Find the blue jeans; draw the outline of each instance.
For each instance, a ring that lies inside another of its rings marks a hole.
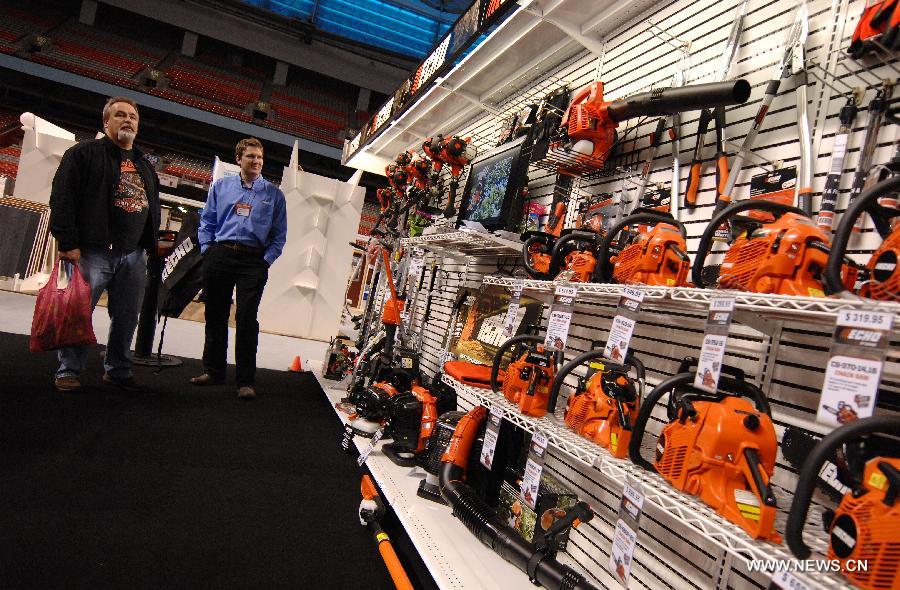
[[[108,291],[108,312],[111,320],[104,364],[105,369],[113,378],[124,379],[132,376],[132,361],[131,344],[137,324],[146,281],[146,259],[142,248],[125,254],[122,250],[90,247],[82,249],[82,255],[79,265],[81,272],[91,287],[91,306],[92,312],[104,290]],[[61,348],[58,353],[60,365],[55,377],[78,376],[84,371],[89,345]]]

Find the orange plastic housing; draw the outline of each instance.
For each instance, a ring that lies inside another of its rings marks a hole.
[[[686,242],[678,227],[665,223],[657,223],[650,231],[639,235],[635,242],[627,246],[617,255],[610,259],[614,265],[613,276],[616,282],[623,284],[636,283],[654,286],[685,286],[690,268],[690,260],[687,254]]]
[[[678,489],[697,496],[726,519],[742,527],[751,537],[767,539],[777,543],[782,539],[774,528],[776,506],[767,505],[761,498],[745,454],[745,449],[752,449],[759,458],[758,468],[767,487],[775,467],[777,440],[772,420],[767,414],[758,412],[751,402],[744,398],[729,396],[718,402],[698,400],[691,403],[697,414],[693,417],[683,417],[665,426],[658,440],[655,466],[659,473]]]

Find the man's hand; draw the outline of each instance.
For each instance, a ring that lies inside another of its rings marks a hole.
[[[67,260],[74,263],[79,261],[81,257],[81,250],[77,248],[76,249],[65,251],[59,250],[59,258],[63,260]]]

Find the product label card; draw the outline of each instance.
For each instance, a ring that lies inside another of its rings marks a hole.
[[[773,575],[767,590],[812,590],[809,586],[784,569],[778,572]]]
[[[484,436],[480,461],[487,469],[491,469],[494,456],[499,435],[500,426],[504,417],[504,410],[496,405],[491,408],[488,418],[487,427]]]
[[[704,338],[698,361],[697,372],[695,376],[694,386],[705,391],[716,392],[726,348],[728,334],[734,311],[734,297],[718,297],[710,300],[709,310]]]
[[[639,530],[639,524],[644,498],[638,483],[628,477],[624,487],[615,528],[610,556],[609,568],[619,582],[626,588],[630,577],[630,571]]]
[[[816,420],[820,423],[836,427],[858,419],[872,416],[874,411],[893,319],[893,314],[887,312],[856,310],[843,310],[838,313],[832,345],[829,354]]]
[[[545,347],[550,350],[565,350],[572,316],[577,293],[577,287],[564,284],[556,286],[553,303],[550,309],[550,314],[545,339]]]
[[[519,313],[521,296],[524,285],[524,280],[520,278],[516,278],[511,290],[511,296],[509,305],[504,322],[504,335],[510,337],[513,335],[516,327],[516,320]]]
[[[384,433],[384,428],[379,428],[374,434],[369,444],[362,454],[357,458],[357,462],[360,467],[367,461],[368,457],[374,449],[377,444],[381,439]]]
[[[545,435],[541,433],[535,433],[532,437],[524,476],[520,488],[521,499],[534,511],[536,508],[542,470],[548,441]]]
[[[607,342],[604,349],[604,357],[619,363],[623,362],[628,352],[634,328],[637,322],[638,314],[644,295],[643,291],[628,287],[624,287],[620,298],[617,313],[612,322]]]

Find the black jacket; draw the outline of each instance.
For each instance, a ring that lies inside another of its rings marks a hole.
[[[53,180],[50,198],[50,232],[57,239],[59,250],[66,251],[87,246],[109,247],[110,243],[109,236],[109,216],[120,180],[121,150],[112,140],[105,137],[79,143],[65,151]],[[156,254],[160,219],[159,180],[153,168],[138,149],[134,147],[134,164],[143,181],[149,204],[148,224],[139,244],[152,255]]]

